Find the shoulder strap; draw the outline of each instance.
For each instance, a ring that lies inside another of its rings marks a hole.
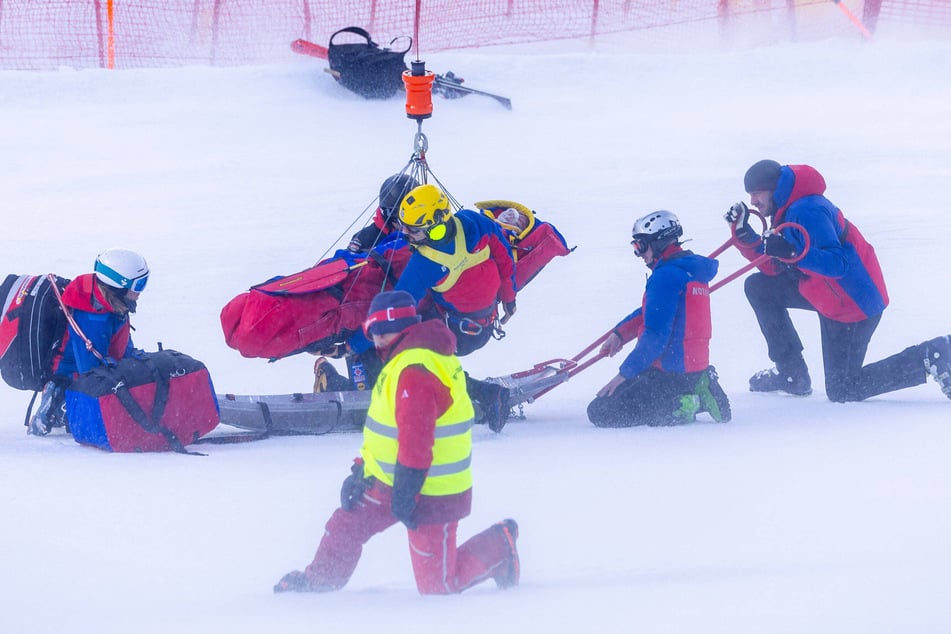
[[[390,41],[389,45],[391,46],[399,40],[402,39],[407,39],[408,41],[407,45],[405,49],[401,50],[391,49],[395,52],[401,55],[405,55],[409,51],[412,46],[413,38],[407,35],[397,36],[397,37]]]

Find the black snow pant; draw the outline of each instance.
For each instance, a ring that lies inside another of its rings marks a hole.
[[[832,320],[819,314],[819,318],[826,393],[830,400],[836,402],[861,401],[873,396],[925,383],[927,375],[923,363],[925,355],[924,344],[909,347],[901,352],[875,363],[863,365],[870,340],[881,319],[881,314],[853,323],[845,323]],[[766,341],[769,357],[782,372],[785,367],[793,367],[800,362],[803,346],[789,315],[789,308],[817,311],[798,291],[799,273],[790,270],[778,276],[769,276],[759,272],[751,275],[745,280],[745,291]]]
[[[596,397],[587,408],[588,419],[596,426],[609,428],[626,427],[643,425],[658,426],[678,424],[683,421],[679,420],[673,415],[680,405],[680,396],[694,391],[702,372],[683,374],[670,373],[651,367],[637,376],[622,383],[610,396]]]

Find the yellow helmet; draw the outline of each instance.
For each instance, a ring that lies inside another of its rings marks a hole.
[[[423,229],[427,229],[445,222],[452,214],[448,200],[444,193],[433,184],[424,184],[413,189],[405,196],[400,206],[399,215],[400,222],[407,227]]]

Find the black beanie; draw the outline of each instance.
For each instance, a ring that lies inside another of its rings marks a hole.
[[[757,162],[748,169],[744,177],[745,192],[749,193],[756,191],[775,190],[780,176],[781,165],[773,160],[765,159]]]
[[[400,332],[410,326],[420,322],[421,318],[416,311],[416,303],[412,295],[404,291],[387,291],[379,294],[372,300],[364,326],[367,336]]]

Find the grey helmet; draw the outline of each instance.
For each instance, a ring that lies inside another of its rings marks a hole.
[[[683,229],[676,215],[668,210],[659,210],[650,213],[636,220],[632,230],[632,244],[639,256],[649,245],[653,250],[655,255],[658,255],[670,245],[676,243],[683,234]]]
[[[400,204],[407,193],[420,185],[412,175],[400,173],[389,177],[381,184],[379,195],[379,206],[384,216],[387,220],[396,219],[399,210]]]

